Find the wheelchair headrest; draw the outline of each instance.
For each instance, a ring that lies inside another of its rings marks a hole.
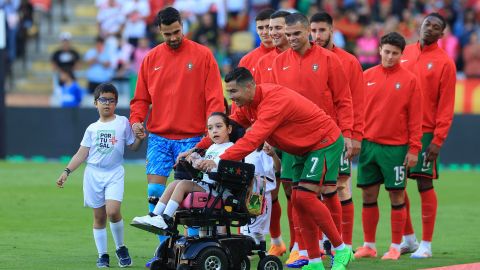
[[[255,170],[255,166],[252,164],[234,161],[226,160],[220,160],[218,167],[216,179],[215,180],[225,187],[235,189],[243,189],[248,188],[254,176]]]

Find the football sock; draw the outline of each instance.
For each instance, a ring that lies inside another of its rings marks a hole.
[[[179,203],[173,200],[169,200],[163,213],[168,216],[172,218],[175,212],[178,208],[179,207]]]
[[[281,228],[280,223],[282,208],[277,198],[276,200],[272,202],[272,207],[270,224],[269,231],[270,229],[270,234],[272,238],[276,238],[281,237]]]
[[[273,238],[272,236],[271,240],[272,244],[277,245],[275,246],[280,246],[283,242],[282,238],[280,237]]]
[[[348,245],[352,245],[353,232],[354,218],[354,205],[351,197],[350,199],[342,201],[341,200],[342,212],[342,238],[344,242]]]
[[[293,243],[297,242],[296,241],[295,236],[295,231],[293,217],[292,210],[293,212],[293,205],[291,201],[290,197],[287,197],[287,214],[289,226],[290,236],[290,241],[289,246],[291,250]],[[292,189],[292,197],[294,191]]]
[[[323,203],[319,201],[314,192],[299,189],[297,191],[294,203],[296,211],[302,214],[302,221],[301,223],[302,233],[304,229],[312,233],[304,235],[316,235],[317,229],[316,227],[319,227],[329,239],[333,246],[339,246],[343,243],[333,220],[327,207]],[[318,239],[314,237],[304,237],[304,242],[309,241],[311,246],[318,247]]]
[[[400,204],[402,205],[392,205],[391,212],[391,223],[392,243],[395,244],[400,244],[402,240],[403,230],[405,223],[406,215],[406,211],[405,204]]]
[[[363,246],[365,247],[369,247],[369,248],[377,250],[376,249],[376,243],[374,242],[364,242]]]
[[[342,209],[339,198],[336,191],[326,194],[322,194],[323,198],[323,201],[329,210],[331,214],[332,218],[339,233],[342,234]]]
[[[97,249],[99,256],[100,256],[103,254],[107,254],[107,233],[106,228],[100,229],[95,229],[94,227],[93,232],[94,238]]]
[[[363,204],[362,213],[362,221],[364,236],[364,242],[375,243],[376,228],[379,220],[379,211],[378,207],[377,202],[365,204]]]
[[[110,222],[110,227],[113,238],[116,248],[117,249],[123,246],[124,246],[124,224],[123,219],[115,223]]]
[[[409,243],[413,243],[417,240],[415,234],[407,234],[409,235],[404,235],[404,238],[405,242]]]
[[[414,234],[414,231],[411,219],[410,210],[410,203],[408,195],[406,189],[405,192],[405,197],[404,199],[406,207],[406,221],[403,233],[405,235],[410,235]]]
[[[431,250],[431,242],[429,241],[423,241],[423,239],[420,243],[419,249],[420,248]]]
[[[431,189],[425,190],[420,192],[421,199],[422,217],[422,223],[423,227],[422,236],[422,241],[432,242],[432,239],[434,230],[437,208],[437,198],[435,190],[432,187]]]
[[[400,244],[396,244],[392,243],[390,246],[390,247],[395,249],[400,252]]]

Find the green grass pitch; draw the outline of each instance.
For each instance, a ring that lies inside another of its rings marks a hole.
[[[33,163],[29,162],[15,163],[0,162],[0,269],[96,269],[95,264],[97,254],[92,235],[92,210],[83,207],[82,183],[83,167],[72,174],[64,189],[58,189],[54,183],[66,164],[58,163]],[[418,269],[480,261],[479,249],[480,245],[480,217],[477,198],[480,188],[480,172],[442,171],[440,180],[435,184],[439,200],[439,205],[433,245],[434,258],[424,260],[413,260],[404,255],[399,262],[384,262],[379,259],[356,260],[350,265],[349,269]],[[146,214],[146,182],[143,165],[129,164],[126,166],[126,178],[125,197],[122,209],[125,223],[128,224],[134,216]],[[157,241],[154,235],[139,230],[127,225],[125,230],[125,240],[134,261],[133,269],[144,269],[143,265],[153,254]],[[377,246],[380,254],[386,251],[390,241],[390,215],[388,198],[383,190],[379,202],[381,214],[377,235]],[[418,237],[421,236],[419,196],[414,182],[410,182],[408,189],[412,204],[412,216]],[[354,187],[355,217],[354,248],[362,244],[361,213],[361,202],[359,190]],[[288,241],[285,198],[281,193],[281,201],[283,205],[282,227],[284,240]],[[109,252],[111,256],[111,266],[118,269],[113,241],[109,231]],[[252,269],[256,268],[257,260],[252,263]],[[285,255],[281,261],[287,260]]]

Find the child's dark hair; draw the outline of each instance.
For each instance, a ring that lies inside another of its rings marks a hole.
[[[229,140],[234,143],[239,139],[245,134],[245,129],[237,123],[229,118],[225,113],[221,112],[214,112],[210,114],[209,118],[215,116],[220,116],[225,124],[227,128],[231,126],[232,127],[232,131],[229,135]]]
[[[75,75],[72,69],[73,68],[62,67],[64,68],[60,68],[60,72],[64,72],[65,73],[70,77],[71,77],[71,78],[74,82],[76,79]]]
[[[403,36],[396,32],[391,32],[381,37],[380,46],[382,46],[385,44],[387,44],[400,48],[403,53],[404,47],[405,49],[406,43],[405,39]]]
[[[94,100],[97,101],[101,94],[106,93],[113,93],[115,97],[115,100],[118,101],[118,92],[116,88],[113,84],[109,83],[102,83],[95,88],[94,95]]]

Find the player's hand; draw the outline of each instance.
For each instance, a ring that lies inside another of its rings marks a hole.
[[[66,172],[63,172],[60,176],[56,182],[57,186],[57,187],[62,188],[68,177]]]
[[[352,146],[352,158],[359,155],[359,154],[361,150],[361,141],[360,141],[353,139],[351,140]]]
[[[202,171],[208,172],[210,171],[217,166],[215,162],[212,160],[202,160],[198,162],[198,169],[200,169]]]
[[[353,156],[352,141],[350,138],[344,137],[344,143],[346,151],[345,158],[349,160],[351,160]]]
[[[140,139],[142,139],[146,137],[146,133],[145,128],[143,125],[143,121],[142,123],[137,122],[132,124],[132,129],[135,134],[136,137]]]
[[[263,147],[263,151],[268,155],[271,157],[275,156],[276,154],[276,153],[273,147],[267,143],[265,142]]]
[[[441,147],[435,144],[431,143],[427,148],[426,153],[426,160],[429,162],[435,161],[437,158],[439,154],[440,150]]]
[[[407,171],[411,168],[415,167],[417,165],[418,159],[418,155],[409,153],[408,152],[406,156],[403,164],[406,168]]]

